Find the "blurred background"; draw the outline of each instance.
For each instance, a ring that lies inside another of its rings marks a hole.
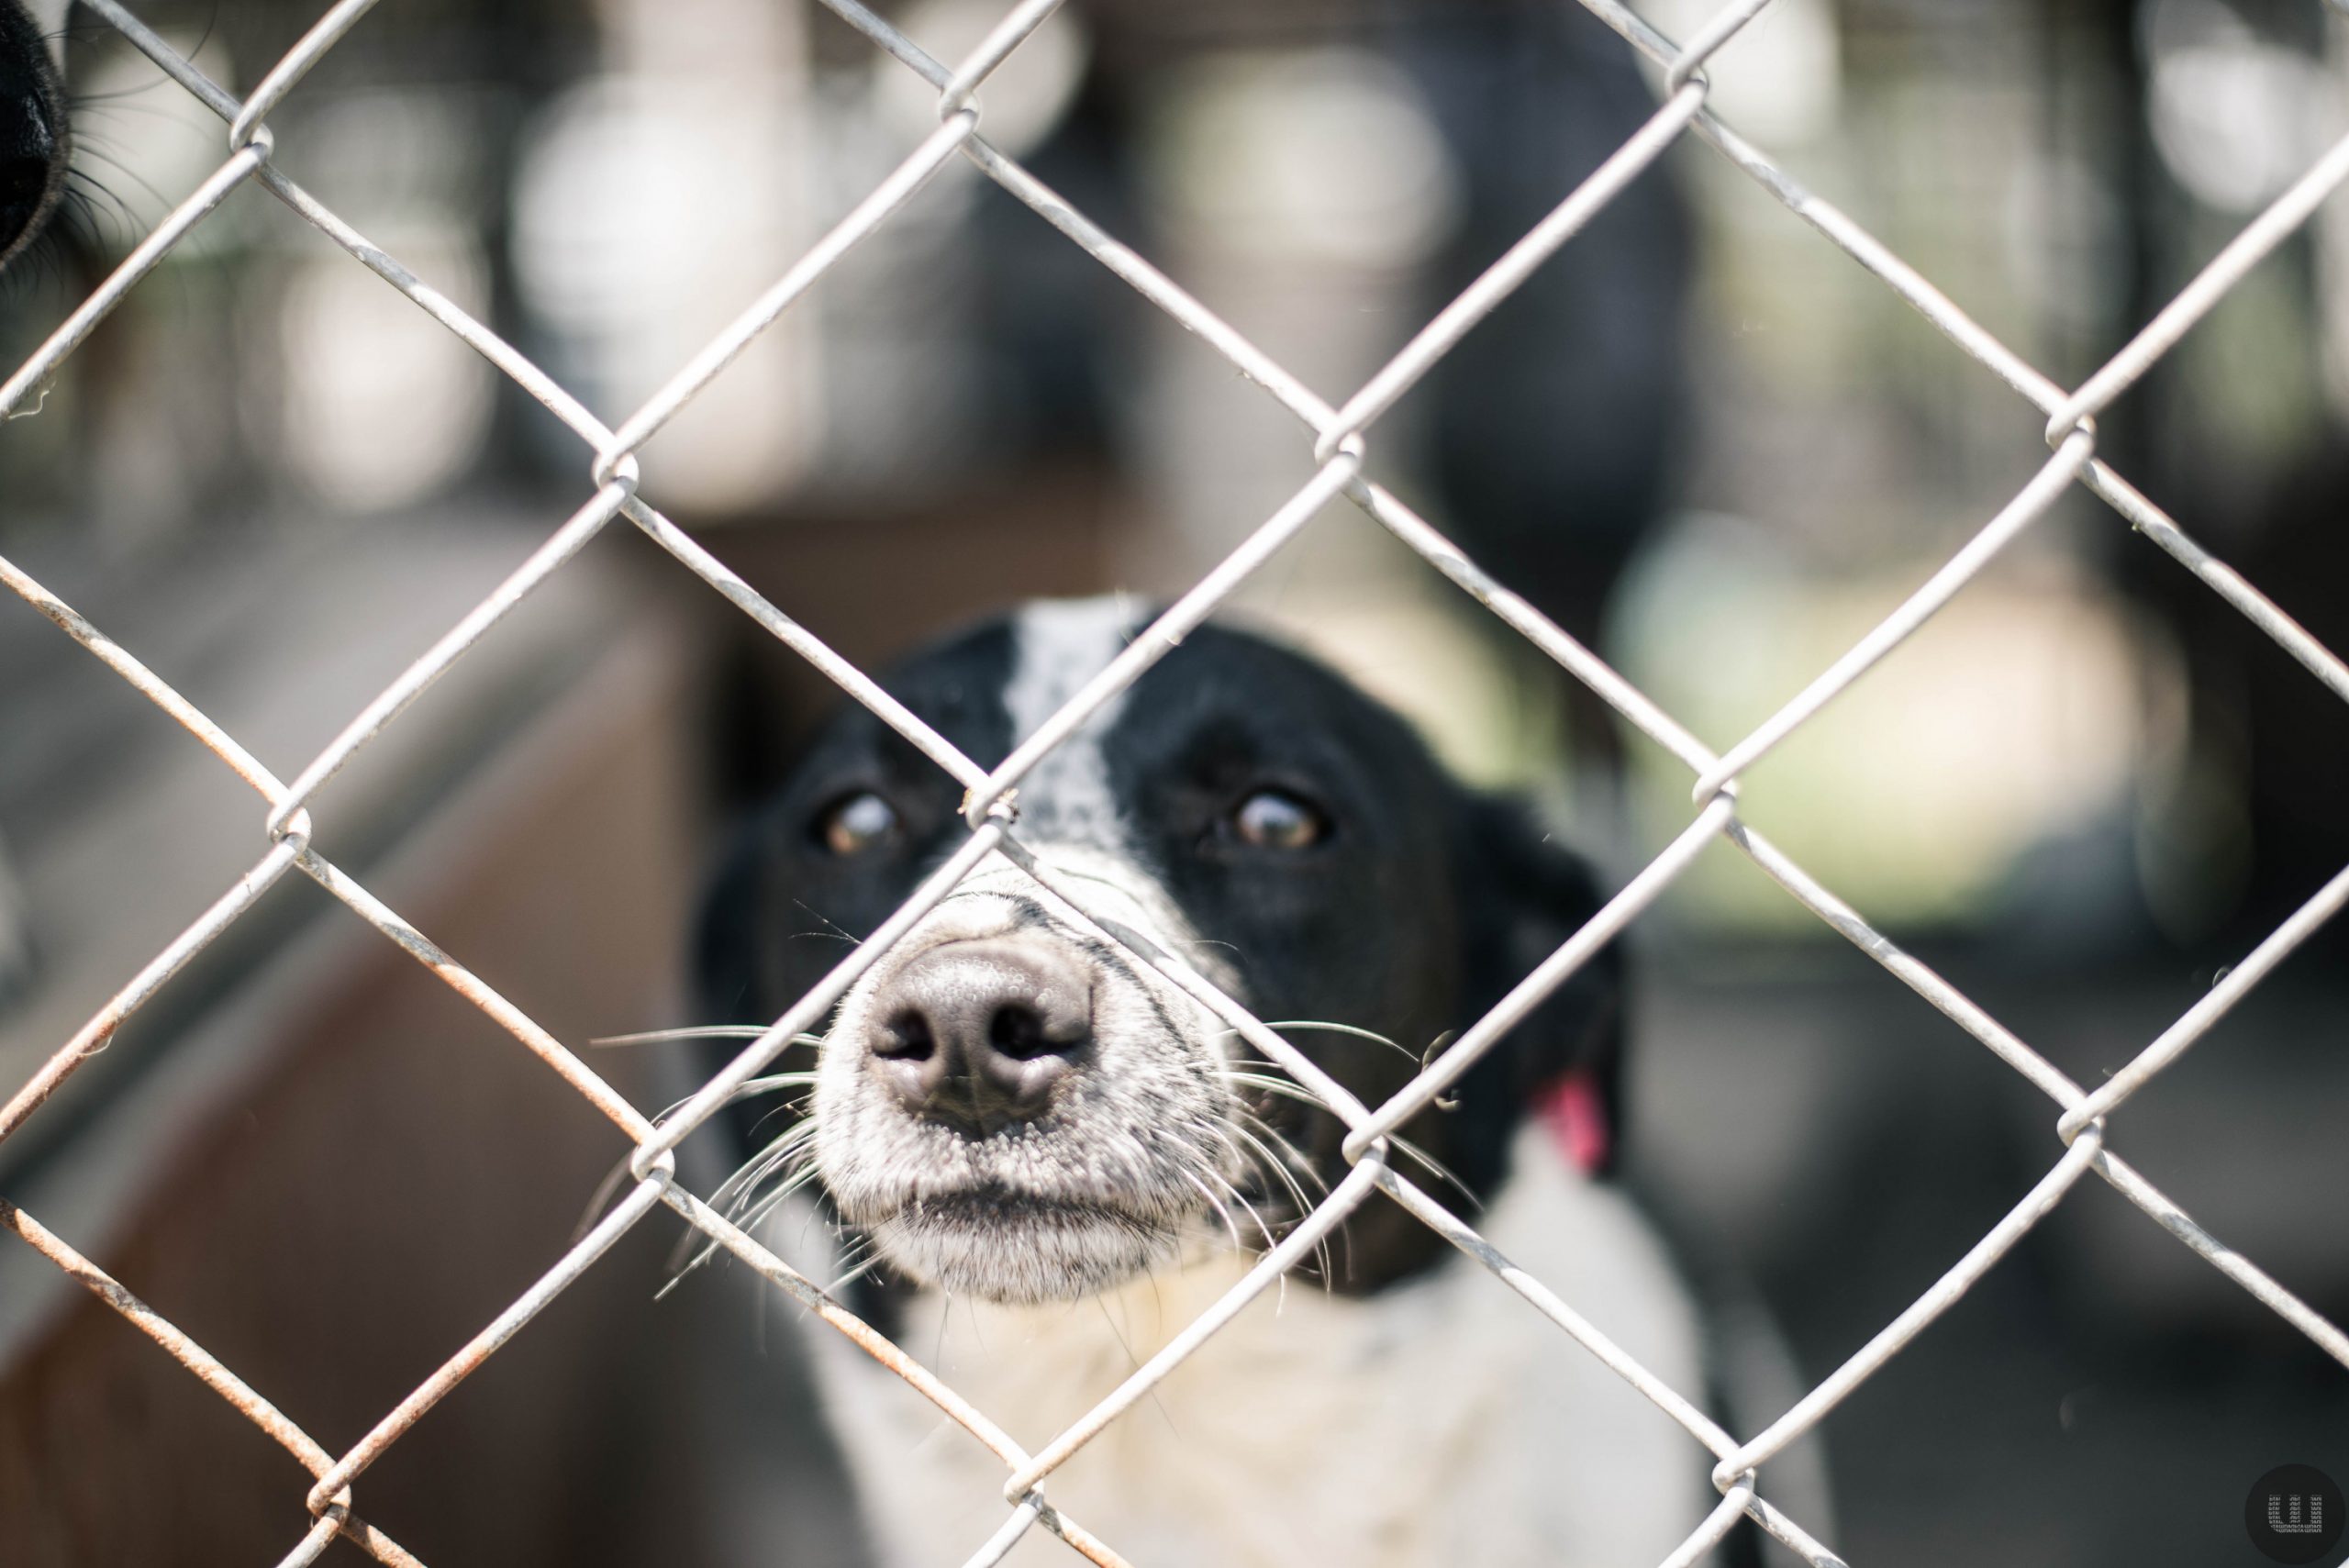
[[[1373,472],[1717,749],[1772,713],[1977,530],[2045,460],[2041,416],[1747,178],[1692,141],[1643,178],[1374,430]],[[2075,490],[1913,641],[1748,775],[1744,814],[1818,877],[2083,1083],[2121,1066],[2349,859],[2349,717],[2314,679],[2099,502]],[[171,256],[0,438],[0,546],[289,775],[584,497],[587,453],[547,412],[264,192],[244,188]],[[328,1443],[346,1445],[553,1259],[620,1140],[509,1039],[307,884],[284,884],[0,1152],[0,1189],[106,1264]],[[959,161],[796,306],[646,450],[646,493],[790,615],[868,664],[1022,595],[1182,590],[1297,487],[1311,443],[1275,403]],[[821,7],[778,0],[401,0],[369,17],[274,115],[280,164],[376,244],[494,326],[609,421],[633,407],[871,188],[935,123],[931,93]],[[1598,21],[1554,0],[1073,0],[985,88],[985,134],[1333,402],[1352,390],[1653,110],[1654,81]],[[2310,0],[1779,0],[1713,63],[1714,108],[2059,384],[2080,381],[2349,126],[2349,18]],[[704,858],[827,699],[818,677],[620,524],[521,608],[320,797],[318,845],[567,1042],[687,1020],[681,938]],[[2287,1461],[2349,1476],[2349,1373],[2096,1182],[1808,1440],[1835,1479],[1838,1547],[1855,1563],[2256,1563],[2237,1521],[2250,1483]],[[2055,1162],[2052,1105],[1722,845],[1635,927],[1634,1165],[1711,1257],[1752,1278],[1817,1380],[1917,1296]],[[370,1472],[368,1516],[434,1562],[854,1562],[829,1459],[801,1444],[789,1347],[740,1275],[708,1274],[655,1307],[668,1240],[650,1223]],[[28,609],[0,608],[1,1083],[16,1084],[261,853],[258,804],[168,721]],[[2349,207],[2332,202],[2100,421],[2100,453],[2332,648],[2349,647]],[[298,1467],[28,1250],[0,1252],[0,1562],[219,1563],[290,1545]],[[1687,823],[1688,776],[1365,518],[1336,506],[1248,584],[1239,612],[1321,651],[1411,715],[1467,776],[1529,792],[1618,881]],[[2348,1311],[2349,932],[2323,933],[2118,1118],[2114,1145],[2207,1226],[2338,1322]],[[83,203],[60,248],[0,284],[0,366],[14,366],[221,155],[221,127],[101,23],[66,20]],[[139,13],[229,89],[244,92],[315,18],[286,0],[160,0]],[[996,0],[884,6],[932,53],[952,59],[995,22]],[[642,1105],[663,1104],[685,1067],[647,1047],[595,1059]],[[1686,37],[1714,0],[1653,0],[1642,14]]]

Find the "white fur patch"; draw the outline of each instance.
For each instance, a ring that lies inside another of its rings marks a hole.
[[[1356,1300],[1327,1296],[1301,1281],[1264,1295],[1045,1484],[1046,1496],[1136,1563],[1250,1568],[1311,1563],[1386,1568],[1474,1562],[1484,1568],[1611,1568],[1664,1558],[1712,1503],[1706,1455],[1686,1433],[1486,1271],[1454,1256],[1415,1282]],[[1019,1308],[922,1294],[913,1304],[900,1341],[1033,1451],[1110,1390],[1238,1279],[1248,1262],[1227,1252],[1072,1304]],[[1568,1169],[1537,1129],[1517,1140],[1515,1173],[1479,1229],[1674,1387],[1700,1388],[1698,1331],[1689,1297],[1644,1221],[1622,1194]],[[1001,1464],[919,1396],[838,1337],[818,1330],[818,1374],[884,1563],[895,1568],[963,1562],[1006,1518]],[[1036,1530],[1006,1560],[1016,1564],[1065,1562],[1066,1549]]]
[[[1023,607],[1014,620],[1014,658],[1003,698],[1015,746],[1034,733],[1127,646],[1135,615],[1119,597],[1106,596],[1084,599],[1039,601]],[[1114,725],[1126,702],[1123,692],[1106,703],[1030,772],[1021,787],[1021,797],[1030,802],[1051,801],[1050,820],[1030,824],[1051,836],[1108,848],[1125,842],[1125,828],[1100,748],[1100,738]]]

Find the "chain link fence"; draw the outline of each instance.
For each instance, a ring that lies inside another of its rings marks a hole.
[[[2349,898],[2349,869],[2332,878],[2121,1071],[2087,1090],[1790,860],[1739,815],[1739,779],[1942,608],[2075,484],[2084,485],[2349,704],[2349,668],[2098,457],[2097,419],[2349,177],[2349,138],[2339,142],[2242,231],[2119,352],[2075,390],[2057,385],[1985,329],[1894,252],[1708,111],[1707,61],[1770,4],[1734,0],[1687,40],[1675,43],[1614,0],[1582,3],[1664,72],[1660,105],[1637,132],[1351,396],[1332,406],[999,149],[984,134],[980,88],[1061,4],[1022,0],[964,60],[938,61],[858,0],[823,3],[937,91],[938,127],[790,269],[635,412],[610,427],[523,355],[280,171],[267,119],[376,1],[341,0],[239,102],[114,0],[81,0],[228,126],[227,158],[0,387],[0,417],[37,408],[45,382],[130,290],[243,183],[258,183],[521,386],[579,436],[593,495],[513,574],[382,692],[295,777],[282,781],[165,680],[15,565],[0,559],[0,580],[193,734],[263,799],[265,849],[248,872],[128,983],[0,1108],[0,1140],[15,1132],[171,978],[293,870],[312,880],[493,1018],[632,1140],[625,1193],[550,1270],[343,1454],[330,1453],[267,1398],[28,1213],[0,1201],[0,1222],[103,1299],[288,1451],[317,1478],[305,1501],[311,1520],[282,1562],[312,1562],[339,1534],[386,1564],[418,1561],[356,1511],[356,1483],[412,1426],[657,1207],[667,1207],[912,1385],[1003,1462],[1007,1515],[968,1561],[992,1564],[1039,1527],[1101,1565],[1125,1560],[1048,1499],[1050,1477],[1379,1190],[1400,1203],[1658,1406],[1711,1455],[1720,1501],[1666,1561],[1667,1568],[1698,1562],[1746,1516],[1813,1564],[1841,1559],[1763,1495],[1765,1468],[1941,1316],[2091,1172],[2346,1367],[2349,1336],[2199,1224],[2108,1145],[2116,1111],[2192,1046]],[[1718,754],[1604,662],[1484,571],[1364,470],[1371,428],[1466,334],[1668,149],[1691,135],[1709,146],[2044,415],[2050,455],[2027,484],[1901,606],[1752,733]],[[1695,779],[1687,825],[1582,929],[1386,1105],[1366,1106],[1176,957],[1094,923],[1061,876],[1020,843],[1015,786],[1059,743],[1179,643],[1275,550],[1341,496],[1471,595],[1686,765]],[[966,159],[1260,387],[1297,424],[1315,467],[1309,480],[997,767],[981,768],[721,564],[644,497],[636,453],[753,340],[955,158]],[[680,1183],[674,1152],[970,872],[992,855],[1005,855],[1044,886],[1061,916],[1135,955],[1218,1015],[1349,1125],[1350,1173],[1221,1299],[1064,1432],[1033,1451]],[[1717,838],[1727,839],[1797,900],[2043,1092],[2057,1108],[2048,1171],[1977,1243],[1841,1366],[1757,1433],[1729,1432],[1387,1163],[1390,1136],[1634,919]],[[902,909],[671,1115],[650,1118],[496,990],[313,848],[308,800],[527,595],[621,517],[883,719],[964,786],[968,838]]]

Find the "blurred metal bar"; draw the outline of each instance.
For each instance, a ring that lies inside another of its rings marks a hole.
[[[2062,389],[1977,323],[1921,274],[1834,205],[1822,198],[1707,111],[1695,120],[1692,131],[1865,270],[1884,283],[1967,355],[1979,362],[2053,418],[2067,400]],[[2349,702],[2349,667],[2243,579],[2197,544],[2166,516],[2099,458],[2087,466],[2087,486],[2266,632],[2345,702]],[[1581,0],[1586,8],[1658,64],[1675,58],[1671,42],[1617,0]]]
[[[1664,84],[1666,94],[1676,96],[1684,86],[1687,85],[1711,56],[1757,16],[1772,0],[1733,0],[1715,13],[1684,45],[1668,65]]]

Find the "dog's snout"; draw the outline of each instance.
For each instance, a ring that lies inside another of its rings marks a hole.
[[[1075,957],[1050,944],[1013,939],[951,942],[918,956],[895,975],[876,1000],[875,1026],[868,1044],[871,1068],[912,1115],[982,1138],[1041,1116],[1051,1105],[1053,1087],[1074,1069],[1091,1040],[1091,990],[1086,971]]]

